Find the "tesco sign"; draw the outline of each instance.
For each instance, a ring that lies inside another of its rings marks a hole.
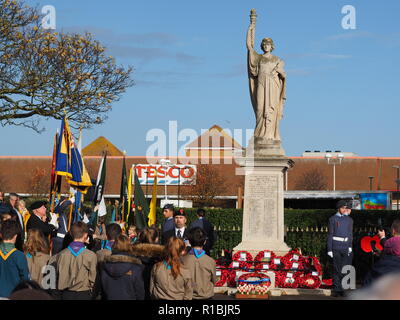
[[[195,184],[195,181],[197,170],[195,165],[174,165],[170,166],[156,165],[142,164],[133,165],[133,170],[135,170],[141,185],[153,185],[157,172],[157,184],[160,185],[182,185]]]

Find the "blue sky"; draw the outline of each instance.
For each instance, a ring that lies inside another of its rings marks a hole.
[[[276,47],[274,54],[285,60],[287,75],[287,100],[281,127],[283,146],[288,156],[299,156],[306,150],[338,150],[357,153],[361,156],[400,156],[399,140],[400,106],[399,66],[400,32],[400,0],[388,0],[381,2],[371,0],[243,1],[183,1],[179,0],[157,1],[120,0],[116,1],[73,0],[65,1],[56,0],[36,1],[28,0],[29,5],[54,5],[57,15],[57,31],[90,32],[106,46],[110,55],[115,56],[118,64],[130,65],[136,68],[132,76],[136,85],[128,89],[120,101],[115,103],[106,123],[84,132],[84,146],[99,136],[104,136],[129,155],[144,155],[152,142],[145,142],[148,130],[159,128],[168,132],[168,121],[177,120],[179,130],[191,128],[198,132],[215,124],[231,129],[254,129],[255,119],[248,94],[245,39],[251,7],[257,9],[256,48],[264,37],[273,37]],[[29,129],[17,127],[0,127],[2,134],[0,155],[51,155],[53,136],[60,123],[54,119],[42,122],[46,129],[44,133],[38,134]],[[342,29],[343,5],[353,5],[356,10],[356,30]]]

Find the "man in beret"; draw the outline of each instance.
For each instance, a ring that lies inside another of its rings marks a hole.
[[[58,228],[57,215],[54,213],[50,213],[51,218],[49,222],[46,215],[46,206],[47,202],[43,201],[37,201],[33,203],[29,208],[32,213],[28,221],[26,226],[27,230],[33,229],[37,229],[42,231],[45,236],[46,237],[51,234],[55,232]]]
[[[330,217],[328,225],[328,238],[327,240],[328,256],[333,259],[333,291],[332,296],[338,297],[340,296],[344,296],[344,292],[341,284],[343,278],[342,269],[344,266],[352,264],[352,252],[353,230],[353,220],[350,218],[351,206],[349,202],[345,200],[341,200],[337,202],[336,208],[338,210],[336,214]]]
[[[161,234],[163,234],[168,231],[174,229],[174,222],[173,218],[174,212],[174,206],[171,204],[166,204],[163,208],[163,214],[165,218],[164,222],[163,222],[161,230]]]
[[[187,245],[189,244],[187,236],[187,229],[186,224],[187,220],[186,213],[182,210],[175,210],[173,214],[173,219],[174,225],[173,229],[171,229],[167,231],[162,234],[162,244],[164,245],[167,243],[168,239],[172,237],[176,237],[180,238],[185,241]]]

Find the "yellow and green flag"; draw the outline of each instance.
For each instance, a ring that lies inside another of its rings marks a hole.
[[[152,198],[150,204],[150,209],[148,217],[148,226],[150,227],[156,224],[156,210],[157,192],[157,171],[155,171],[155,176],[153,185]]]

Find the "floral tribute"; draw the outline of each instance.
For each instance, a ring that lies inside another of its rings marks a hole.
[[[302,272],[294,272],[278,271],[276,272],[275,273],[275,285],[276,287],[285,288],[298,288],[299,284],[299,279],[302,274]]]
[[[249,269],[252,267],[253,263],[253,258],[251,254],[247,251],[239,251],[233,255],[232,260],[233,260],[230,266],[228,267],[232,268]]]
[[[308,274],[301,276],[298,280],[298,284],[299,288],[316,289],[320,287],[321,285],[321,281],[319,277],[318,276],[314,276],[310,274]]]
[[[266,295],[271,284],[271,280],[267,275],[262,273],[255,272],[253,273],[249,273],[241,275],[238,280],[238,288],[237,286],[238,293],[243,294]]]
[[[321,281],[323,270],[318,258],[313,256],[303,256],[298,249],[294,249],[283,256],[277,256],[272,250],[262,250],[255,256],[254,261],[251,254],[246,251],[240,251],[231,256],[226,255],[217,260],[217,278],[216,287],[226,286],[239,288],[246,284],[247,286],[240,289],[244,292],[253,292],[257,286],[259,292],[260,284],[248,283],[239,281],[239,279],[244,280],[243,276],[251,274],[264,274],[260,272],[274,271],[275,275],[275,286],[278,288],[307,288],[311,289],[322,288],[329,288],[331,285],[331,279]],[[243,275],[237,279],[237,271],[251,272]]]
[[[305,268],[305,263],[306,259],[302,256],[298,249],[294,249],[287,253],[281,260],[284,266],[283,268],[286,270],[304,270]]]
[[[274,262],[275,257],[276,259],[276,255],[273,251],[269,250],[264,250],[259,252],[256,256],[254,260],[255,264],[255,269],[258,270],[275,270],[277,266]]]

